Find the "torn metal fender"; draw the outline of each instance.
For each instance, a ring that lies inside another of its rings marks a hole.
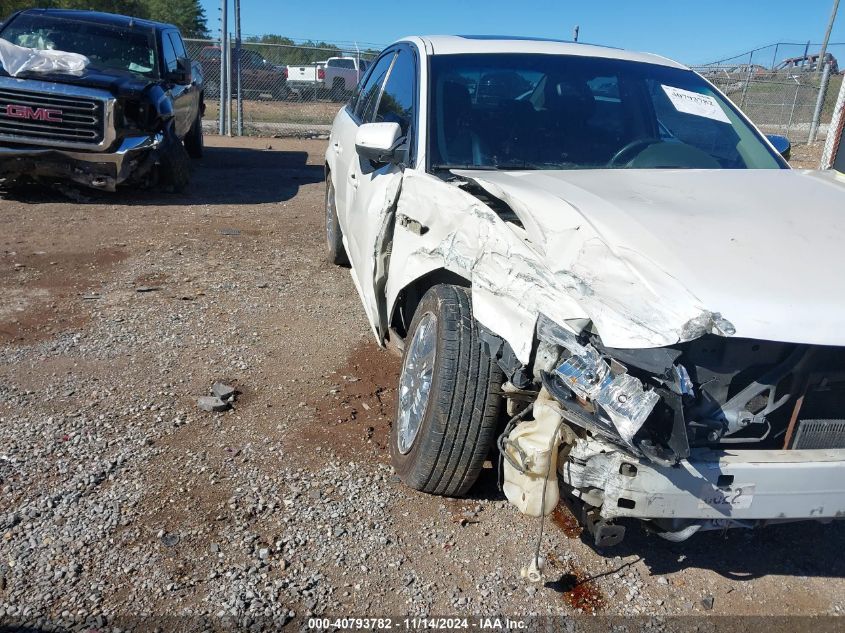
[[[396,224],[386,288],[387,315],[393,313],[399,293],[416,280],[436,270],[444,269],[465,277],[471,282],[474,317],[483,325],[507,341],[520,361],[528,363],[532,348],[537,315],[542,312],[562,323],[569,319],[586,317],[585,313],[529,246],[521,229],[505,222],[489,207],[457,186],[425,173],[406,170],[396,208],[403,221]]]

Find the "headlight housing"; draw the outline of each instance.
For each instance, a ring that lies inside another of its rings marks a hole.
[[[561,346],[569,355],[559,361],[551,373],[578,398],[595,406],[598,420],[605,432],[615,432],[624,444],[635,450],[633,439],[661,398],[653,389],[646,389],[642,381],[628,374],[626,368],[619,363],[608,363],[593,345],[580,343],[575,335],[541,314],[538,320],[537,329],[539,340]]]

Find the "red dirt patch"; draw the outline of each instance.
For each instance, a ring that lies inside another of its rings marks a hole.
[[[325,390],[312,395],[308,402],[314,407],[319,424],[305,432],[305,439],[330,449],[340,455],[359,454],[362,448],[377,454],[385,454],[388,444],[391,424],[396,404],[396,388],[400,367],[400,358],[370,342],[360,344],[353,349],[343,366],[327,376],[332,384]]]
[[[92,252],[70,253],[49,253],[45,252],[23,253],[7,250],[0,254],[0,290],[7,300],[0,304],[0,342],[28,343],[47,338],[58,331],[81,327],[85,320],[84,312],[81,307],[86,295],[115,264],[128,256],[124,251],[116,248],[108,248]],[[97,301],[96,296],[92,294],[90,300]]]

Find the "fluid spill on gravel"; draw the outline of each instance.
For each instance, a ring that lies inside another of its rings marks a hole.
[[[559,504],[551,514],[552,522],[561,529],[567,538],[578,538],[581,534],[583,529],[575,517],[565,505]]]
[[[546,587],[560,593],[563,599],[572,609],[579,610],[584,613],[593,614],[603,610],[606,605],[605,597],[586,572],[577,566],[570,560],[562,560],[552,553],[547,558],[547,577],[554,578],[557,573],[561,574],[558,579],[545,583]]]

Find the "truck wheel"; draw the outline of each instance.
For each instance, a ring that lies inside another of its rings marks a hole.
[[[159,155],[159,181],[169,192],[178,193],[184,191],[190,181],[191,167],[190,157],[184,145],[170,133],[165,134],[165,140]]]
[[[342,101],[345,92],[345,83],[343,79],[339,77],[335,77],[332,82],[330,93],[330,98],[334,101]]]
[[[336,209],[336,203],[334,187],[331,178],[331,174],[327,172],[326,181],[325,208],[326,210],[326,236],[328,261],[335,265],[349,267],[349,260],[342,239],[342,230],[339,224]]]
[[[194,122],[184,140],[185,149],[190,157],[196,159],[202,158],[204,149],[204,145],[202,123],[202,104],[200,104],[200,109]]]
[[[393,466],[403,482],[412,488],[428,493],[449,496],[463,496],[476,481],[495,439],[501,404],[500,389],[504,375],[491,358],[486,344],[480,338],[472,313],[469,290],[458,286],[438,285],[427,291],[417,309],[407,336],[399,387],[397,413],[391,432],[390,452]]]

